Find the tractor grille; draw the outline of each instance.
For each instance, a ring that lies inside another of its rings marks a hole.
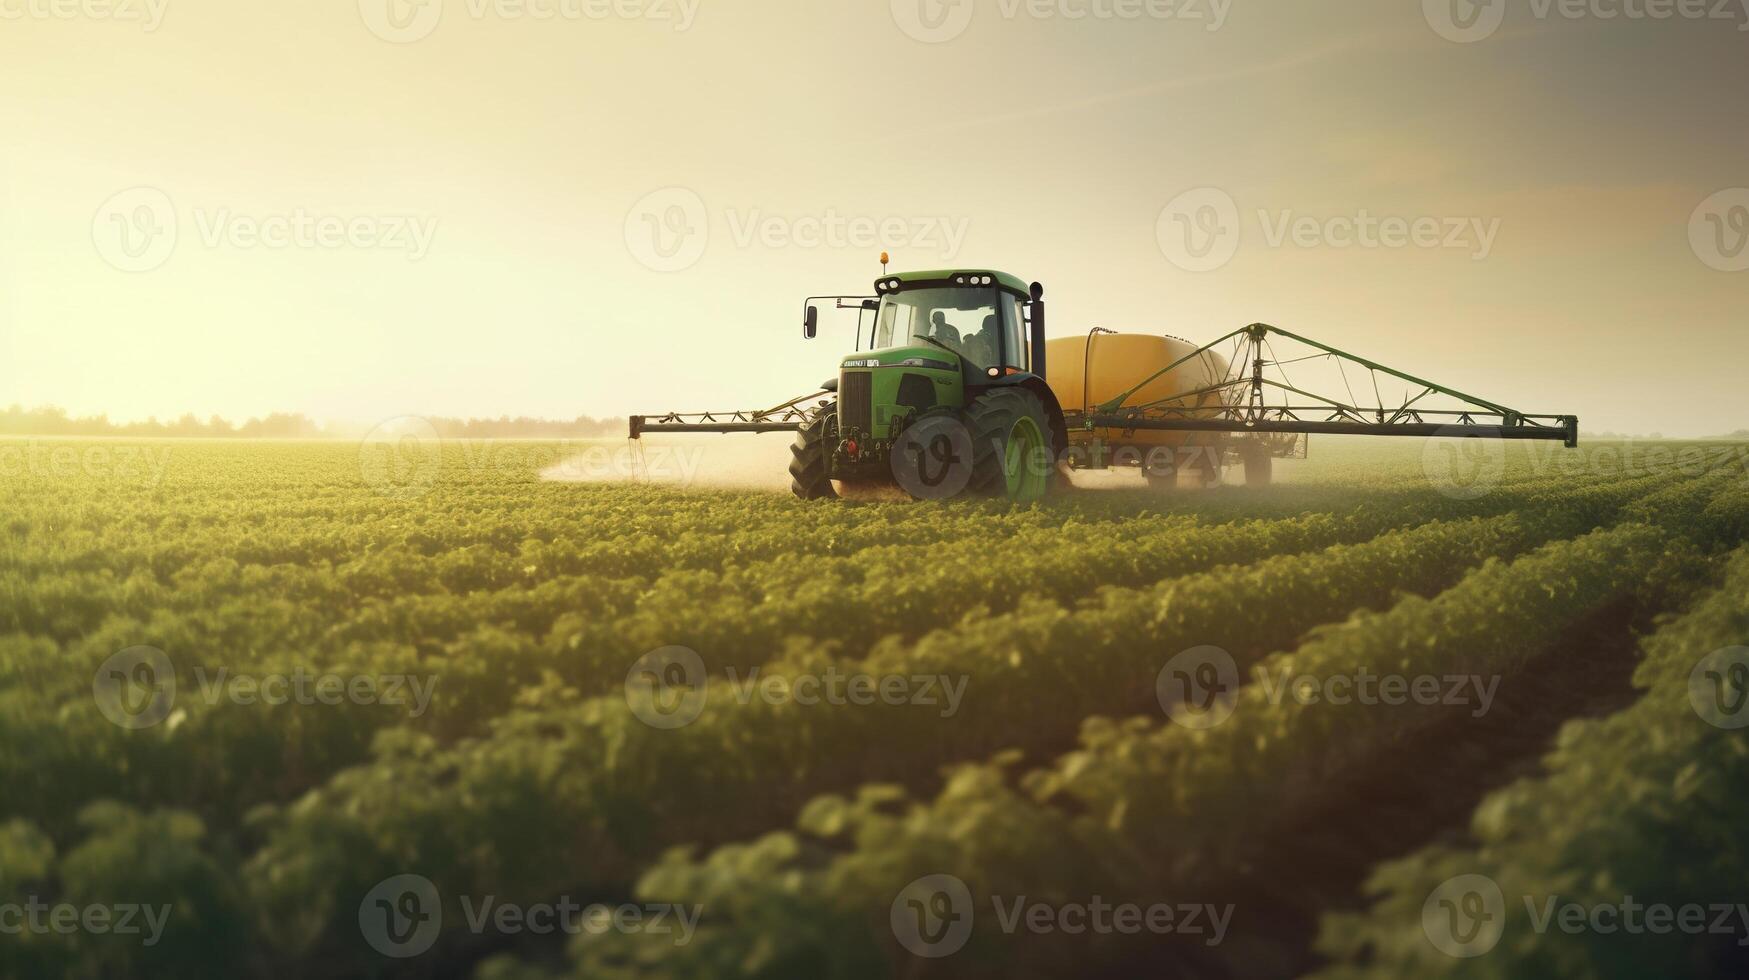
[[[866,436],[872,433],[872,374],[867,371],[847,372],[841,374],[839,389],[839,432],[847,434],[854,431]]]

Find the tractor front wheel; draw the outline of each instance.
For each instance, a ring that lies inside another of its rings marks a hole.
[[[1006,497],[1019,503],[1041,499],[1049,491],[1056,475],[1055,451],[1045,405],[1037,395],[1020,387],[992,389],[976,399],[966,410],[965,416],[973,444],[973,468],[968,490],[977,495]]]
[[[789,467],[794,495],[802,500],[835,499],[838,494],[828,474],[828,460],[831,447],[828,443],[827,425],[837,411],[835,405],[826,405],[816,410],[800,428],[792,446],[792,461]]]

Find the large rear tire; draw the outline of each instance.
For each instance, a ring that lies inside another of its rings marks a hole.
[[[992,389],[976,399],[966,410],[965,417],[973,441],[973,469],[967,492],[976,495],[1002,497],[1018,502],[1032,502],[1045,496],[1057,480],[1056,448],[1052,443],[1051,428],[1043,401],[1035,394],[1021,387]]]
[[[828,443],[827,425],[836,411],[836,405],[827,405],[815,411],[800,429],[792,446],[792,461],[789,467],[794,495],[802,500],[835,499],[838,494],[828,474],[828,460],[831,447]]]

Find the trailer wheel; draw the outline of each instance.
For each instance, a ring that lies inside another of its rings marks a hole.
[[[1198,485],[1206,489],[1218,488],[1224,485],[1224,448],[1217,445],[1199,447],[1192,471],[1196,477]]]
[[[1055,454],[1046,408],[1039,396],[1022,388],[998,388],[978,397],[966,410],[966,420],[973,441],[973,470],[968,489],[973,494],[1006,497],[1019,503],[1041,499],[1057,481]]]
[[[1256,487],[1269,486],[1272,481],[1273,458],[1266,450],[1259,448],[1250,448],[1245,454],[1243,460],[1247,486]]]
[[[831,448],[828,444],[827,425],[836,411],[836,405],[826,405],[814,412],[799,430],[792,447],[792,461],[789,467],[794,495],[802,500],[835,499],[838,494],[828,474],[827,461]]]

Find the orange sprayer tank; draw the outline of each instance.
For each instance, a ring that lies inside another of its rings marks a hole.
[[[1105,333],[1047,340],[1047,382],[1065,412],[1077,412],[1116,398],[1162,369],[1194,353],[1198,347],[1180,339],[1156,335]],[[1226,377],[1229,365],[1224,357],[1208,351],[1181,364],[1147,384],[1124,402],[1129,408],[1169,399],[1165,404],[1172,407],[1218,406],[1223,395],[1214,391],[1187,397],[1176,397],[1211,386]],[[1127,435],[1119,430],[1088,431],[1071,428],[1070,442],[1078,447],[1097,437],[1111,447],[1133,446],[1145,451],[1152,447],[1225,446],[1223,434],[1140,430]]]

